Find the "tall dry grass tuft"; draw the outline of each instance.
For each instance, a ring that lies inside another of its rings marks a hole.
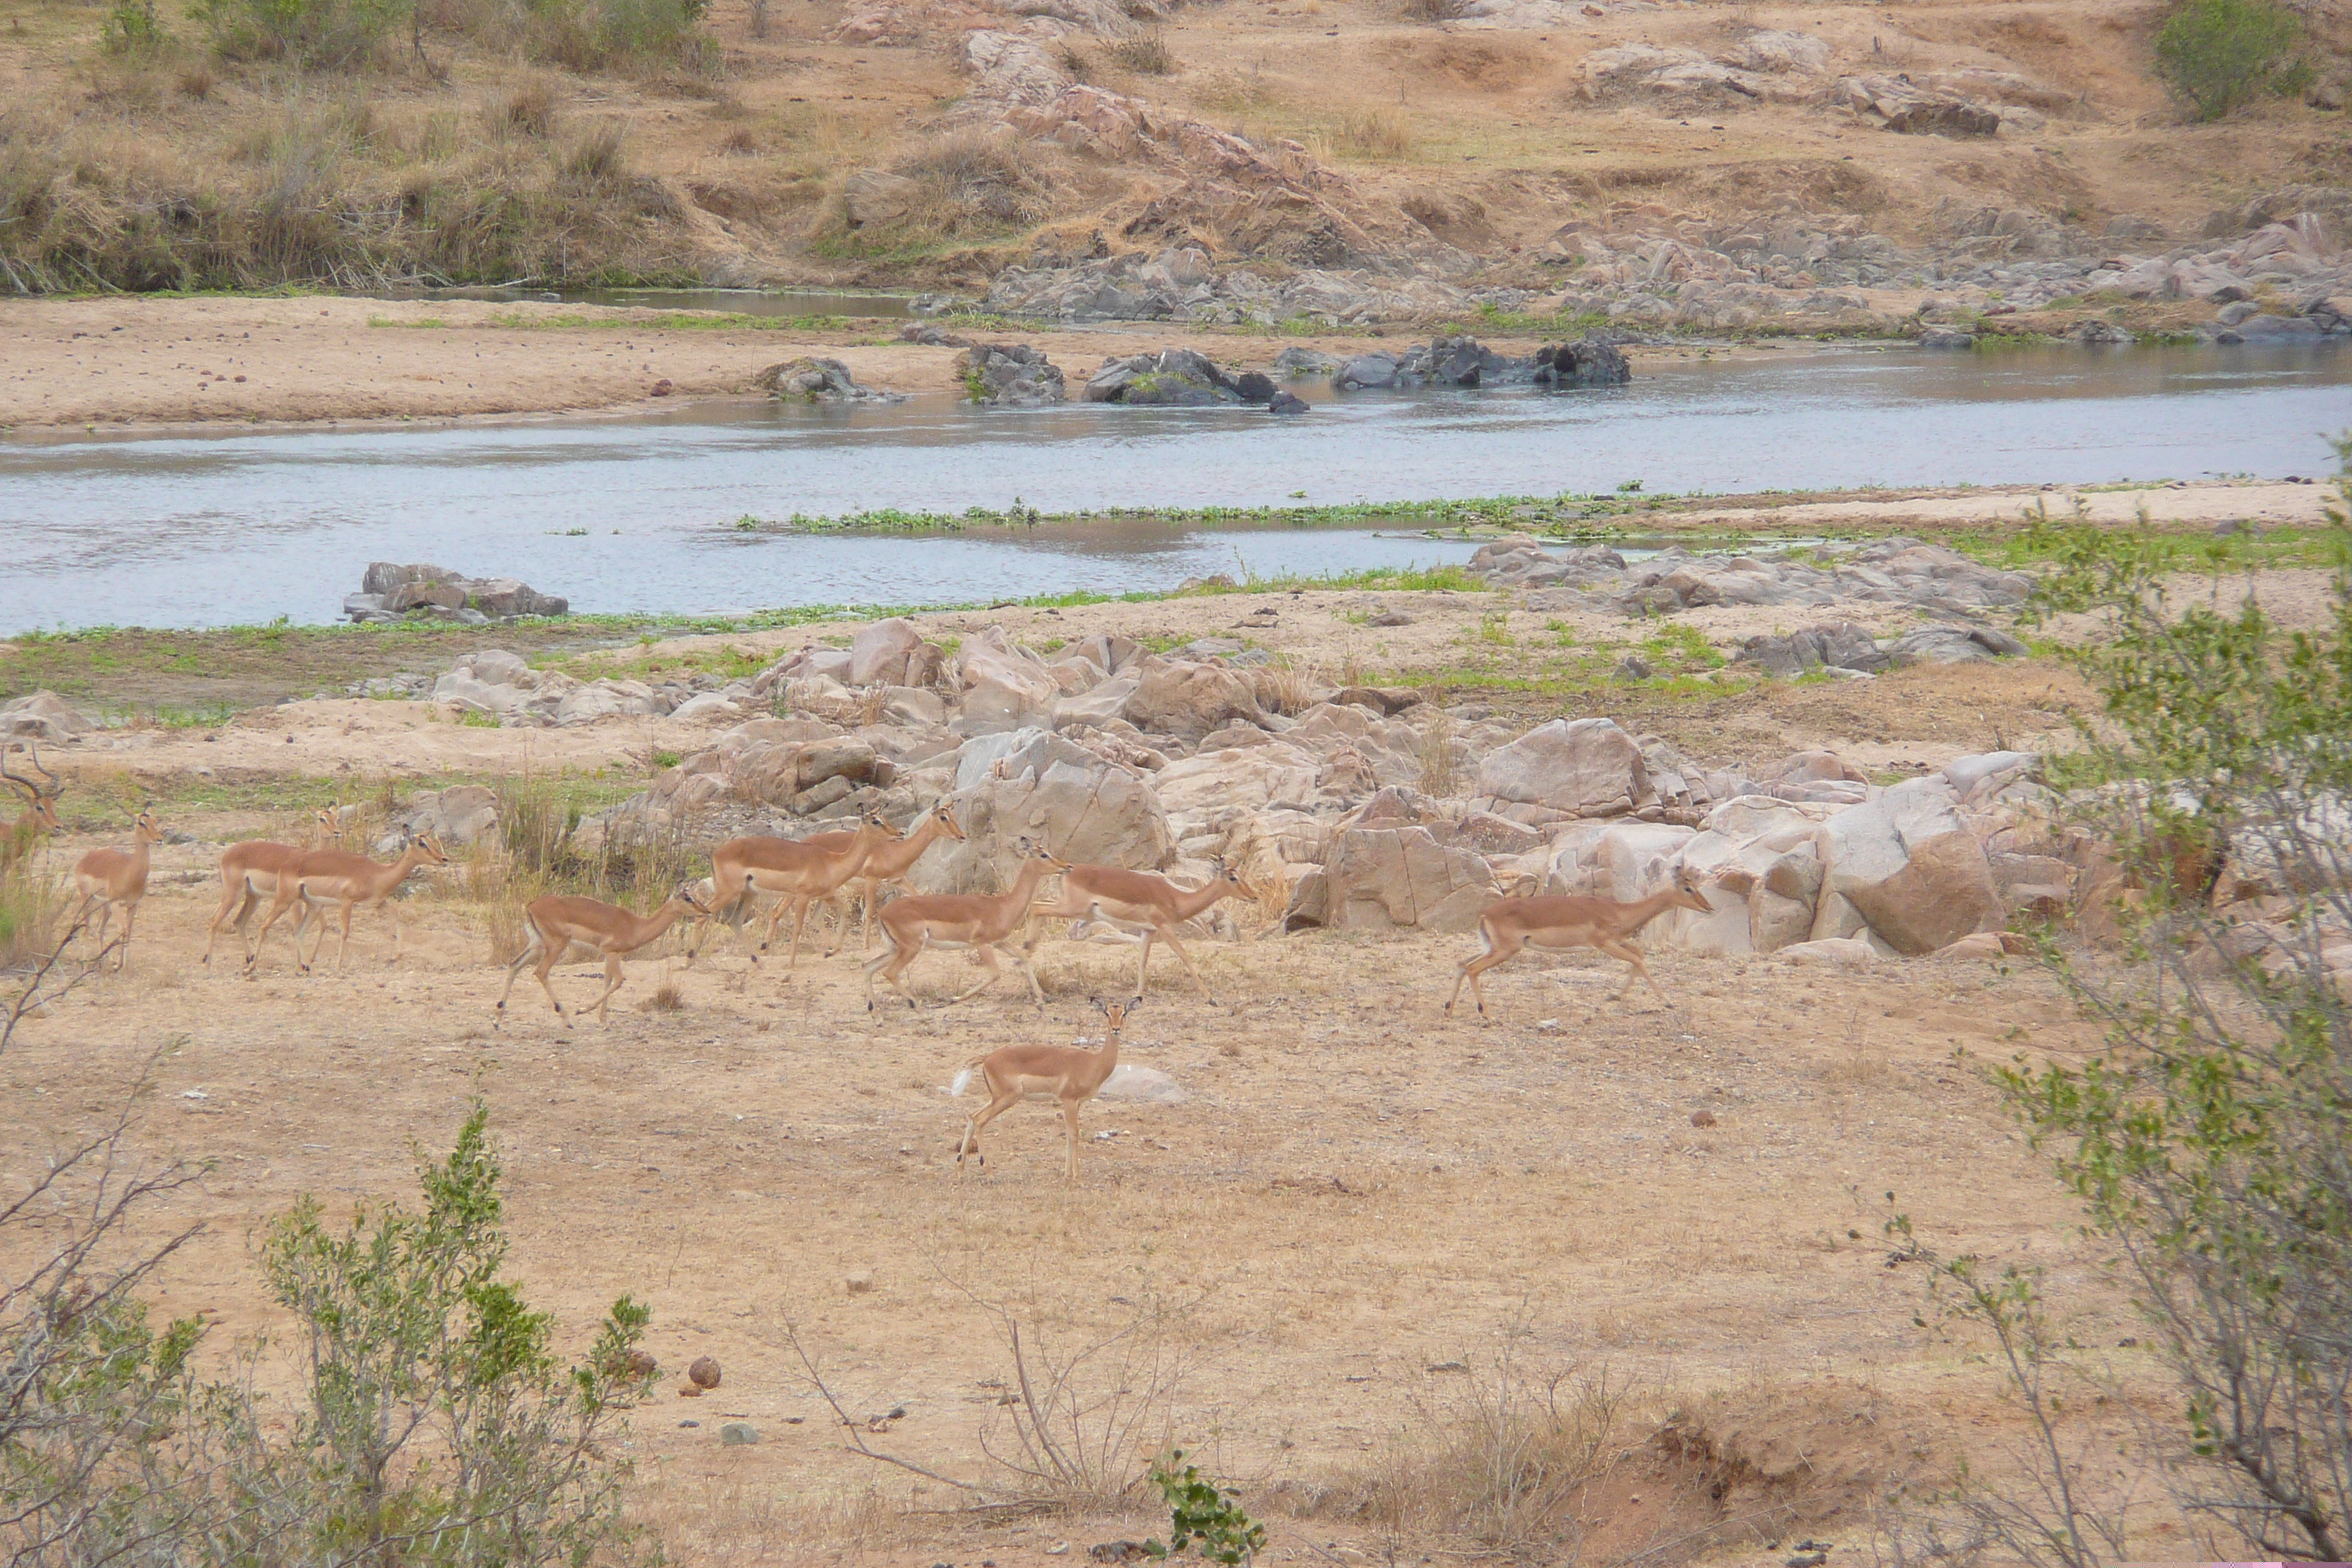
[[[1169,76],[1177,69],[1177,62],[1169,48],[1162,31],[1151,27],[1137,36],[1121,40],[1111,47],[1109,53],[1113,61],[1124,68],[1139,74],[1153,76]]]
[[[1345,1477],[1320,1496],[1312,1512],[1361,1519],[1395,1534],[1461,1540],[1478,1552],[1515,1559],[1556,1552],[1578,1541],[1589,1507],[1633,1446],[1628,1440],[1634,1415],[1632,1384],[1601,1369],[1537,1370],[1523,1364],[1506,1335],[1506,1349],[1493,1363],[1447,1375],[1447,1391],[1412,1401],[1416,1413],[1409,1432],[1369,1468]]]
[[[893,165],[892,172],[913,183],[902,216],[864,229],[893,244],[912,246],[1001,235],[1037,222],[1050,208],[1051,184],[1043,152],[1020,138],[972,127],[950,132],[930,140]],[[846,224],[845,209],[838,220]]]
[[[493,102],[488,113],[494,130],[503,134],[518,134],[545,140],[554,133],[558,110],[556,95],[551,84],[536,79],[515,87]]]
[[[606,184],[625,179],[628,172],[626,154],[628,129],[624,121],[608,119],[595,122],[584,134],[573,140],[565,149],[561,165],[567,175],[586,184]]]
[[[1423,794],[1443,798],[1454,795],[1458,777],[1454,751],[1454,724],[1450,715],[1435,706],[1424,704],[1421,710],[1423,714],[1416,756],[1420,769],[1417,784]]]
[[[1337,128],[1334,140],[1340,150],[1360,158],[1398,160],[1411,155],[1417,142],[1413,123],[1406,111],[1390,105],[1372,105],[1350,110]]]
[[[1296,666],[1286,657],[1274,663],[1253,668],[1248,674],[1259,707],[1286,717],[1298,715],[1315,703],[1315,672]]]
[[[26,853],[0,871],[0,972],[14,971],[35,963],[53,949],[64,904],[47,872],[37,867],[37,853]]]

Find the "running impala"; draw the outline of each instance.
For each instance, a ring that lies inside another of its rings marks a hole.
[[[1044,1007],[1042,990],[1027,953],[1003,946],[1027,921],[1036,885],[1047,872],[1070,868],[1044,845],[1023,837],[1016,846],[1023,858],[1013,887],[1000,895],[921,895],[901,898],[887,905],[880,917],[887,950],[863,964],[868,1011],[874,1008],[873,984],[877,973],[915,1009],[919,1006],[899,980],[905,970],[927,948],[970,950],[980,958],[990,973],[979,984],[950,999],[950,1006],[970,997],[1003,977],[998,953],[1013,957],[1028,980],[1036,1005]]]
[[[1482,1017],[1486,1014],[1478,976],[1529,947],[1554,952],[1589,946],[1631,965],[1613,1000],[1621,999],[1638,974],[1672,1007],[1673,1003],[1648,971],[1643,955],[1632,938],[1668,909],[1682,908],[1704,914],[1713,912],[1688,868],[1682,868],[1670,886],[1642,900],[1627,902],[1585,896],[1550,896],[1507,899],[1487,907],[1477,924],[1484,950],[1458,965],[1457,982],[1444,1009],[1449,1015],[1466,980]]]
[[[522,952],[508,965],[508,981],[497,1005],[498,1026],[502,1026],[508,998],[521,969],[536,958],[535,974],[566,1029],[572,1021],[551,987],[550,973],[574,944],[591,948],[604,958],[606,987],[583,1012],[593,1010],[606,1024],[608,999],[625,984],[621,958],[655,942],[685,914],[707,912],[691,885],[678,889],[651,917],[640,917],[622,908],[582,897],[551,895],[533,900],[524,910],[529,940]]]
[[[404,931],[400,914],[391,897],[419,865],[446,865],[449,859],[436,837],[428,833],[409,839],[396,861],[385,865],[353,853],[328,850],[304,852],[278,875],[277,898],[256,939],[245,973],[249,977],[256,972],[258,955],[271,926],[298,900],[310,906],[341,905],[341,926],[336,973],[341,972],[353,915],[362,905],[383,909],[395,933],[391,962],[397,963]],[[327,923],[322,909],[319,911],[319,931],[310,957],[304,958],[296,941],[297,968],[308,973],[323,945]]]
[[[1216,860],[1211,880],[1199,889],[1184,890],[1159,875],[1103,865],[1074,865],[1064,874],[1058,900],[1036,905],[1032,913],[1047,918],[1097,919],[1124,927],[1141,927],[1143,942],[1136,988],[1139,998],[1145,991],[1145,972],[1155,936],[1173,949],[1205,996],[1210,991],[1177,935],[1176,926],[1196,917],[1227,896],[1260,897],[1258,889],[1221,860]]]
[[[223,889],[221,903],[208,931],[207,942],[200,962],[208,965],[219,931],[235,910],[234,928],[251,959],[254,944],[246,938],[246,926],[264,896],[276,898],[280,873],[309,850],[272,841],[254,840],[231,845],[220,857],[219,870]],[[341,821],[335,808],[324,805],[313,813],[313,849],[322,848],[341,836]],[[297,944],[310,910],[306,902],[297,908],[292,936]]]
[[[771,948],[777,927],[787,907],[795,914],[789,967],[794,966],[809,905],[824,898],[860,871],[874,848],[900,837],[866,808],[856,829],[840,847],[826,849],[806,842],[761,836],[729,840],[713,851],[714,910],[736,916],[754,894],[776,898],[758,952]]]

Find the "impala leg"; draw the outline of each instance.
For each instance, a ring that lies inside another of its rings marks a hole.
[[[94,937],[97,953],[102,955],[106,939],[106,933],[110,923],[113,907],[111,901],[102,900],[98,902],[100,916]]]
[[[868,1011],[873,1011],[872,982],[877,973],[908,1005],[911,1010],[919,1011],[919,1005],[899,978],[928,942],[928,932],[919,934],[912,948],[902,948],[886,927],[885,935],[887,949],[884,953],[862,964],[866,978],[866,988]]]
[[[1143,933],[1137,981],[1134,994],[1138,995],[1145,994],[1149,958],[1155,937],[1160,933],[1155,923],[1147,927]]]
[[[984,1169],[985,1158],[979,1142],[980,1131],[1019,1101],[1020,1096],[1014,1093],[994,1094],[990,1104],[971,1118],[967,1126],[964,1144],[960,1145],[958,1163],[961,1167],[965,1149],[976,1157]]]
[[[788,959],[788,969],[796,967],[798,952],[813,900],[803,897],[795,900],[795,914],[793,935]]]
[[[1636,975],[1646,982],[1670,1009],[1675,1004],[1648,971],[1641,950],[1629,941],[1604,939],[1596,942],[1593,945],[1604,953],[1628,963],[1631,968],[1612,1000],[1622,1000]]]
[[[534,927],[525,947],[516,959],[507,965],[507,981],[497,1004],[494,1027],[501,1027],[509,998],[520,971],[540,954],[542,942]],[[561,1017],[562,1010],[559,1002],[557,1009]],[[554,999],[551,990],[551,1001]]]
[[[388,898],[382,906],[392,927],[394,934],[394,943],[390,963],[396,966],[399,959],[404,928],[404,923],[395,902]]]
[[[536,971],[537,977],[564,1028],[569,1029],[572,1022],[551,986],[551,971],[570,945],[568,941],[561,945],[542,941],[540,959]]]
[[[1033,959],[1030,953],[1024,950],[1014,950],[1011,954],[1028,981],[1034,1004],[1042,1013],[1045,1005],[1041,986],[1034,971]]]
[[[1075,1186],[1079,1179],[1078,1154],[1079,1149],[1078,1100],[1066,1099],[1061,1104],[1066,1132],[1067,1160],[1066,1181]]]
[[[127,967],[128,952],[139,900],[133,900],[124,904],[123,925],[121,943],[118,952],[117,973],[122,973]]]
[[[961,994],[951,997],[947,1005],[952,1005],[977,994],[1003,978],[1003,971],[994,944],[980,946],[974,951],[989,973],[980,984]]]
[[[1172,927],[1159,929],[1158,933],[1177,954],[1205,997],[1214,1005],[1216,1000]],[[1147,929],[1145,952],[1148,960],[1152,930]],[[1144,994],[1139,974],[1137,994]]]
[[[207,942],[200,962],[208,966],[218,932],[224,924],[228,922],[232,909],[237,911],[236,928],[241,940],[246,921],[251,912],[255,900],[248,886],[240,879],[236,882],[225,883],[222,902],[208,930]]]
[[[609,998],[624,986],[625,979],[621,960],[618,954],[607,954],[605,963],[606,986],[593,1005],[601,1024],[609,1027],[608,1007]]]
[[[1469,984],[1478,1013],[1483,1019],[1486,1012],[1478,977],[1486,971],[1500,964],[1519,951],[1519,946],[1505,948],[1490,934],[1481,931],[1486,944],[1481,952],[1459,965],[1456,984],[1445,1005],[1444,1012],[1449,1016],[1465,981]]]
[[[249,979],[256,973],[259,953],[265,944],[269,930],[295,900],[296,895],[291,887],[282,885],[264,922],[248,950],[246,974]],[[299,924],[297,933],[292,939],[295,942],[298,960],[299,956]]]

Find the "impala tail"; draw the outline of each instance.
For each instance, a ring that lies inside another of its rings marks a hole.
[[[961,1098],[975,1075],[974,1068],[968,1066],[959,1071],[953,1079],[950,1089],[950,1098]]]

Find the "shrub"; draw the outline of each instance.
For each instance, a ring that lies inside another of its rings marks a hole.
[[[2188,105],[2195,120],[2209,121],[2221,118],[2265,91],[2295,92],[2305,85],[2311,71],[2293,53],[2302,36],[2301,23],[2292,12],[2272,0],[2184,0],[2158,32],[2155,42],[2158,73]]]
[[[1176,69],[1176,62],[1160,32],[1154,29],[1117,43],[1109,51],[1113,60],[1124,68],[1144,75],[1163,76],[1171,74]]]
[[[153,9],[152,0],[118,0],[101,27],[101,47],[110,54],[150,53],[164,45],[169,39]]]
[[[287,58],[305,66],[346,70],[364,64],[379,42],[406,17],[412,0],[193,0],[188,13],[209,31],[215,48],[226,57],[239,59]]]
[[[626,147],[627,126],[617,120],[604,120],[598,122],[566,149],[562,161],[563,172],[573,179],[588,184],[603,184],[625,178],[627,173]]]
[[[513,89],[494,105],[491,115],[493,126],[502,132],[515,133],[544,140],[553,133],[558,114],[555,94],[547,82],[533,80]]]

